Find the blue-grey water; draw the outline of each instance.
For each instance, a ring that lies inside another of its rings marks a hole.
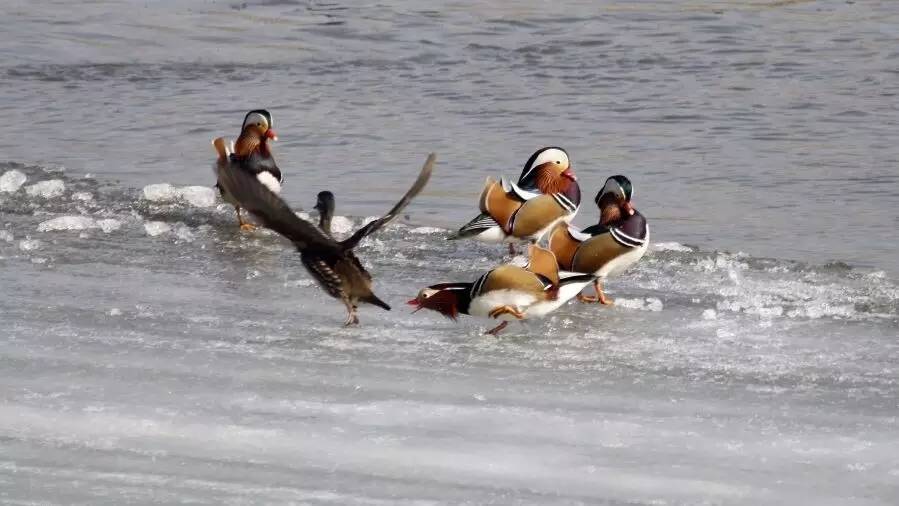
[[[888,505],[899,503],[899,124],[899,4],[888,1],[406,1],[380,2],[121,0],[87,2],[7,0],[0,25],[0,290],[0,504],[755,504]],[[592,196],[608,175],[624,173],[636,184],[635,205],[649,218],[654,245],[638,267],[607,284],[614,308],[568,304],[548,319],[514,326],[500,339],[480,335],[490,322],[409,313],[402,303],[426,283],[473,279],[502,260],[502,247],[444,240],[447,232],[476,214],[475,200],[486,175],[515,176],[532,151],[547,144],[566,147],[587,198],[576,223],[596,222]],[[344,229],[386,210],[404,190],[430,150],[440,156],[435,178],[398,223],[362,245],[360,255],[376,275],[376,289],[395,310],[362,309],[362,328],[342,329],[343,309],[315,286],[286,242],[269,233],[238,234],[229,207],[211,200],[211,137],[237,134],[244,112],[260,106],[273,111],[287,201],[308,210],[318,190],[333,189]]]

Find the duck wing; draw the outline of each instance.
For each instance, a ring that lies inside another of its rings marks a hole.
[[[233,160],[226,163],[217,163],[216,172],[219,184],[237,200],[241,206],[259,218],[266,226],[292,241],[301,252],[308,249],[313,249],[320,254],[337,256],[342,253],[340,246],[313,224],[298,217],[286,203],[261,182],[250,172],[244,169]]]
[[[436,159],[436,155],[432,152],[427,158],[421,170],[417,179],[403,197],[383,216],[365,225],[358,230],[351,236],[340,243],[340,247],[345,251],[353,249],[363,238],[375,232],[393,220],[411,201],[414,197],[418,195],[428,182],[432,172]]]

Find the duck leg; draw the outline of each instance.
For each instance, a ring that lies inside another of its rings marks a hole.
[[[493,318],[497,318],[504,314],[510,314],[520,320],[525,318],[525,314],[520,311],[516,308],[508,305],[504,305],[496,308],[489,313],[488,315]],[[504,321],[499,325],[489,330],[484,334],[496,335],[508,325],[509,321]]]
[[[359,324],[359,319],[357,315],[357,306],[353,304],[348,300],[344,300],[345,305],[347,309],[348,314],[344,324],[344,327],[354,326]]]
[[[251,231],[255,230],[256,226],[243,220],[241,213],[241,208],[235,205],[235,210],[238,218],[239,228],[243,231]]]
[[[495,336],[507,326],[509,322],[507,321],[503,321],[497,326],[485,332],[485,335],[491,335]]]
[[[577,298],[580,302],[589,303],[598,302],[604,305],[613,305],[614,301],[606,297],[602,289],[601,281],[597,280],[594,283],[594,287],[596,292],[596,296],[588,296],[581,294],[578,295]]]

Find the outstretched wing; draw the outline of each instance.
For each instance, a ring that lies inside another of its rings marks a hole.
[[[363,238],[375,232],[387,224],[397,216],[425,186],[429,180],[436,160],[436,155],[432,152],[427,158],[418,177],[411,187],[395,206],[382,217],[371,222],[362,227],[351,236],[340,243],[344,251],[353,249]]]
[[[237,200],[241,206],[256,216],[268,227],[292,241],[300,251],[312,248],[323,254],[341,255],[341,248],[334,240],[326,236],[314,225],[298,217],[286,203],[258,180],[254,175],[243,169],[234,160],[227,163],[217,163],[216,170],[219,184]]]

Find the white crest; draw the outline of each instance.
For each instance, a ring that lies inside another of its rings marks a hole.
[[[247,116],[243,125],[243,129],[250,125],[259,124],[263,126],[267,130],[270,126],[267,118],[263,115],[259,113],[252,113]]]
[[[521,179],[528,177],[534,168],[549,162],[556,163],[560,166],[562,170],[566,170],[570,168],[570,162],[566,152],[558,148],[550,148],[541,152],[526,169]]]

